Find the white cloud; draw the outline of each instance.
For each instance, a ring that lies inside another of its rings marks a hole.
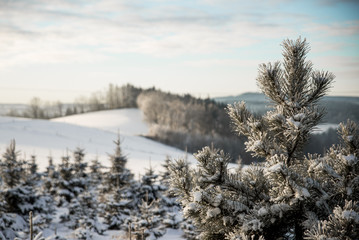
[[[355,20],[357,21],[352,21],[338,22],[325,24],[313,23],[306,28],[305,30],[308,32],[312,33],[316,33],[317,35],[330,36],[338,36],[343,37],[350,36],[354,36],[359,34],[359,20]]]
[[[56,53],[65,51],[67,56],[75,56],[69,60],[80,61],[84,58],[90,60],[98,60],[100,54],[132,52],[162,56],[173,56],[191,53],[213,53],[251,45],[265,38],[269,38],[283,34],[294,34],[289,28],[270,24],[259,24],[232,17],[179,6],[166,5],[162,6],[146,7],[128,3],[119,3],[115,1],[92,1],[88,2],[58,1],[19,1],[14,3],[10,1],[0,12],[0,19],[6,19],[0,26],[0,34],[1,38],[0,47],[0,64],[5,65],[21,63],[30,59],[32,54],[35,61],[41,61],[42,56],[44,62],[54,62],[53,56],[59,54],[44,54],[44,52]],[[89,53],[84,55],[84,48],[97,48],[97,54]],[[70,58],[59,55],[55,62]]]
[[[203,60],[198,60],[188,61],[184,62],[184,64],[189,66],[196,67],[210,67],[217,66],[236,67],[253,67],[253,66],[257,67],[259,63],[258,62],[257,60],[248,60],[230,59],[207,59]]]

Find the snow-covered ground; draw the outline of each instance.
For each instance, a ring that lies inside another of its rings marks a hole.
[[[119,132],[122,142],[121,146],[124,153],[128,158],[127,167],[137,176],[144,173],[145,169],[151,165],[156,169],[160,169],[162,162],[169,156],[174,159],[186,157],[185,152],[148,139],[139,135],[147,133],[148,129],[146,125],[142,120],[141,112],[137,109],[122,109],[120,110],[110,110],[76,115],[50,120],[38,120],[8,117],[0,117],[0,152],[2,155],[12,138],[16,140],[17,149],[21,151],[21,155],[29,159],[32,154],[36,155],[40,170],[44,170],[48,164],[48,155],[53,156],[55,164],[61,162],[61,157],[67,154],[72,155],[72,151],[78,147],[85,149],[86,159],[89,162],[96,157],[106,166],[110,165],[108,154],[112,154],[115,147],[112,141],[116,140]],[[188,154],[189,161],[194,162],[194,157]]]
[[[110,110],[106,111],[94,112],[87,113],[53,119],[50,121],[57,122],[68,123],[81,126],[96,128],[116,133],[120,132],[121,134],[132,135],[145,135],[148,131],[148,127],[143,120],[142,112],[138,109],[122,109],[120,110]]]

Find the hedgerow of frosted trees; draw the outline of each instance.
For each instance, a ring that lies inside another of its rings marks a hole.
[[[228,112],[236,132],[247,137],[246,150],[256,156],[263,157],[267,161],[241,169],[228,171],[229,158],[224,152],[207,147],[195,155],[198,162],[197,169],[188,170],[186,161],[178,160],[170,165],[172,173],[172,187],[180,198],[185,217],[192,219],[200,232],[200,239],[324,239],[359,239],[359,165],[358,161],[359,131],[358,126],[352,121],[340,125],[339,132],[343,144],[330,148],[325,156],[315,155],[304,156],[303,149],[309,138],[309,134],[321,120],[324,114],[324,109],[318,107],[319,100],[325,95],[334,79],[334,74],[323,71],[313,71],[311,62],[305,59],[310,47],[306,41],[300,38],[295,41],[291,40],[283,40],[283,63],[278,62],[260,65],[257,81],[259,87],[273,105],[273,110],[260,117],[256,117],[248,111],[244,102],[228,106]]]

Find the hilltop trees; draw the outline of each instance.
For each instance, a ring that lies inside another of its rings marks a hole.
[[[153,89],[141,92],[137,100],[138,106],[143,112],[145,121],[150,125],[150,130],[148,136],[166,144],[191,152],[195,152],[204,146],[212,143],[225,149],[233,156],[237,157],[240,153],[248,163],[253,159],[250,156],[245,154],[244,148],[238,148],[238,145],[243,145],[242,140],[235,137],[231,130],[227,127],[230,122],[228,115],[225,110],[225,105],[216,102],[210,99],[201,99],[193,97],[188,94],[181,96]]]
[[[195,155],[198,161],[197,170],[184,171],[184,163],[180,160],[171,165],[173,179],[172,186],[179,196],[184,209],[184,215],[192,220],[201,232],[201,239],[330,239],[355,239],[359,237],[358,227],[359,221],[358,203],[359,199],[358,193],[359,165],[358,160],[359,134],[357,125],[353,121],[341,126],[340,133],[344,145],[333,146],[324,157],[317,155],[304,156],[303,147],[308,140],[309,134],[322,118],[325,112],[317,105],[320,98],[324,96],[334,78],[332,73],[321,71],[313,71],[311,62],[306,60],[306,55],[309,49],[307,42],[299,38],[295,41],[287,40],[283,42],[283,64],[278,62],[260,65],[257,81],[261,91],[272,101],[273,109],[261,117],[256,117],[247,110],[243,101],[227,108],[236,132],[247,137],[246,150],[256,156],[265,158],[266,162],[234,171],[228,171],[229,157],[221,151],[206,147]]]

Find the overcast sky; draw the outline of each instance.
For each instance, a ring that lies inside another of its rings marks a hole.
[[[255,80],[259,63],[281,60],[281,41],[286,38],[295,39],[299,36],[305,37],[312,49],[308,57],[313,63],[315,69],[332,71],[337,77],[330,94],[359,96],[359,0],[319,0],[315,1],[291,0],[191,0],[111,0],[107,1],[89,0],[0,0],[0,103],[27,103],[32,97],[37,96],[44,100],[71,102],[81,95],[88,96],[93,92],[105,89],[110,82],[119,85],[128,83],[145,88],[154,86],[163,90],[178,93],[189,93],[198,97],[235,95],[250,91],[258,91]]]

